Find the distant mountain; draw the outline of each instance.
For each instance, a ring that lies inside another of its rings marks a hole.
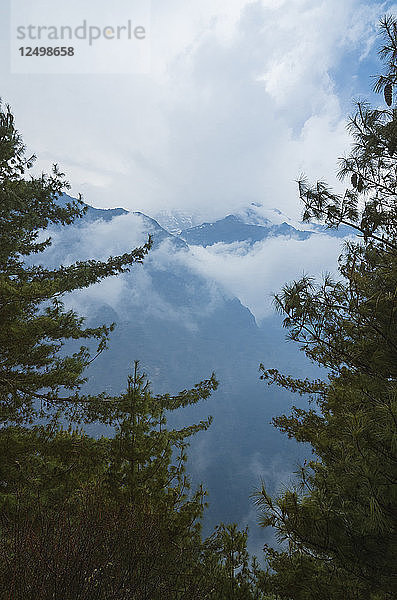
[[[87,209],[87,211],[83,218],[75,221],[74,227],[87,226],[87,223],[93,223],[99,221],[109,222],[118,217],[130,214],[136,215],[140,217],[145,231],[153,237],[154,247],[159,246],[165,239],[169,240],[176,249],[188,249],[187,244],[181,239],[173,235],[165,229],[154,219],[139,211],[130,212],[122,208],[106,209],[101,209],[95,208],[83,202]],[[58,200],[58,204],[65,206],[72,202],[76,199],[66,194],[62,194]]]
[[[198,225],[203,222],[204,219],[196,212],[189,213],[181,210],[163,210],[153,215],[153,218],[165,229],[170,233],[177,236],[183,230]]]
[[[351,228],[342,225],[336,231],[317,224],[304,224],[296,222],[277,208],[268,209],[259,203],[253,203],[235,213],[213,222],[203,222],[198,212],[190,214],[180,210],[170,211],[162,210],[153,218],[135,210],[133,214],[140,215],[144,221],[148,232],[153,236],[155,245],[162,243],[165,239],[169,239],[176,248],[183,248],[187,249],[187,245],[200,245],[204,247],[219,243],[247,242],[251,244],[272,237],[282,236],[304,241],[314,234],[323,233],[340,238],[343,238],[353,234]],[[131,214],[123,208],[105,209],[98,209],[84,203],[87,208],[87,212],[84,218],[75,224],[86,224],[101,220],[109,222],[116,217]],[[60,204],[65,205],[75,199],[63,193],[59,200]]]
[[[299,230],[275,213],[281,222],[271,223],[270,214],[255,215],[256,207],[251,207],[242,214],[228,216],[217,221],[185,228],[179,235],[174,235],[154,219],[140,212],[129,213],[123,209],[106,210],[89,207],[87,215],[72,226],[56,230],[53,247],[44,254],[44,259],[53,265],[84,258],[92,253],[92,259],[110,254],[109,245],[117,237],[129,244],[138,239],[136,229],[144,240],[149,232],[154,238],[154,246],[142,265],[134,265],[131,272],[107,281],[105,286],[79,293],[67,302],[88,317],[88,325],[116,322],[117,326],[111,338],[109,348],[88,369],[87,391],[96,392],[104,390],[116,395],[123,390],[134,360],[138,358],[152,382],[154,391],[174,393],[192,386],[215,371],[220,383],[219,389],[207,403],[189,408],[173,416],[174,425],[182,425],[213,415],[214,422],[210,429],[192,441],[189,467],[194,483],[204,482],[209,491],[210,506],[206,519],[206,530],[221,520],[251,525],[251,548],[257,549],[264,542],[263,533],[256,528],[256,515],[249,497],[261,477],[265,478],[270,489],[276,490],[295,468],[297,461],[306,455],[306,449],[283,436],[270,425],[271,418],[288,410],[291,403],[304,403],[284,390],[266,387],[259,379],[258,366],[260,362],[300,377],[319,375],[296,347],[285,342],[280,318],[274,314],[259,325],[252,314],[238,299],[229,295],[213,280],[197,273],[189,265],[189,245],[243,242],[250,244],[272,237],[291,237],[304,243],[313,232]],[[95,427],[92,432],[99,435],[102,431]]]
[[[251,244],[276,236],[286,236],[300,240],[306,240],[314,233],[309,231],[300,231],[285,222],[279,225],[272,225],[269,220],[268,226],[245,224],[241,217],[233,215],[228,216],[213,223],[204,223],[198,226],[184,230],[179,234],[183,240],[190,245],[200,245],[204,247],[210,246],[217,243],[224,243],[228,244],[236,242],[247,242]]]
[[[291,218],[286,215],[276,208],[269,209],[264,207],[262,204],[254,202],[247,206],[242,208],[235,213],[238,218],[243,222],[250,225],[256,225],[265,226],[278,225],[286,221],[289,225],[294,225]]]
[[[125,209],[121,208],[109,209],[99,209],[88,206],[87,213],[84,219],[89,222],[93,222],[97,220],[101,219],[105,221],[110,221],[115,217],[124,215],[129,213]]]
[[[93,222],[97,220],[111,221],[115,217],[123,215],[128,214],[128,211],[122,208],[105,209],[101,209],[95,208],[83,202],[83,204],[87,207],[87,211],[84,217],[83,222]],[[58,199],[58,204],[65,206],[69,203],[77,200],[67,194],[62,194]],[[79,224],[78,220],[75,224]]]
[[[348,237],[355,234],[350,227],[342,225],[337,229],[329,229],[321,225],[313,223],[303,223],[287,215],[276,208],[267,208],[261,204],[253,202],[248,206],[242,208],[224,218],[212,221],[204,221],[198,213],[189,214],[182,211],[162,211],[155,216],[156,221],[166,230],[174,236],[178,236],[189,244],[193,245],[210,246],[217,243],[247,242],[251,244],[272,237],[282,236],[303,241],[315,234],[326,234],[333,237],[342,238]]]
[[[176,237],[170,233],[165,229],[159,225],[157,221],[138,211],[134,211],[132,214],[142,217],[141,218],[144,226],[147,233],[151,235],[153,239],[154,247],[158,247],[161,243],[167,240],[170,242],[175,249],[188,249],[188,245],[183,240],[178,237]]]

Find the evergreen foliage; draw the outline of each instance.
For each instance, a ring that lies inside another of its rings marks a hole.
[[[48,271],[33,259],[52,243],[45,230],[50,224],[69,225],[86,211],[81,200],[61,207],[56,199],[68,186],[57,165],[50,176],[28,177],[35,157],[27,158],[10,109],[0,109],[0,443],[0,600],[17,600],[121,600],[263,598],[257,583],[259,570],[255,561],[250,569],[246,546],[247,534],[232,526],[221,525],[209,539],[202,540],[200,519],[206,505],[204,488],[192,491],[185,471],[187,439],[210,426],[211,418],[178,430],[167,428],[167,414],[208,398],[217,385],[215,376],[175,395],[154,395],[146,378],[136,362],[125,392],[118,397],[82,395],[85,368],[105,347],[114,325],[86,328],[82,317],[63,308],[62,297],[67,294],[128,270],[134,263],[141,263],[151,246],[150,237],[146,245],[104,262],[90,260]],[[86,345],[72,355],[67,354],[68,342],[95,339],[98,353],[92,357]],[[99,425],[110,434],[96,439],[86,433],[88,424]]]
[[[261,366],[263,380],[310,397],[311,407],[307,410],[294,407],[291,414],[274,419],[274,425],[293,439],[311,444],[314,455],[300,470],[295,488],[285,490],[278,498],[271,498],[264,487],[256,494],[263,525],[275,527],[279,537],[289,549],[280,551],[266,548],[269,569],[263,581],[263,590],[285,600],[336,599],[384,600],[396,597],[397,589],[397,451],[397,161],[397,110],[393,105],[381,110],[359,101],[356,113],[349,119],[349,129],[353,137],[352,151],[340,162],[340,177],[351,182],[343,196],[336,194],[322,181],[312,186],[304,179],[299,180],[300,196],[304,206],[303,220],[320,222],[330,228],[349,225],[358,237],[347,242],[339,261],[340,278],[325,277],[321,284],[306,276],[285,287],[275,299],[277,308],[284,314],[284,326],[288,329],[290,339],[296,342],[311,360],[328,370],[328,381],[297,380]],[[386,60],[387,71],[377,80],[376,91],[384,89],[387,106],[391,97],[391,89],[396,85],[397,21],[391,16],[382,19],[381,29],[385,42],[379,54]]]
[[[65,293],[86,287],[129,269],[132,264],[142,262],[151,245],[150,238],[145,245],[121,256],[111,257],[105,262],[89,260],[50,270],[36,264],[30,265],[26,259],[42,252],[51,244],[51,238],[45,236],[45,230],[51,224],[68,225],[85,214],[85,207],[80,200],[63,207],[57,203],[57,198],[69,186],[58,166],[54,165],[52,175],[29,176],[35,157],[27,157],[21,137],[15,127],[14,118],[9,107],[4,108],[0,106],[0,226],[1,230],[0,253],[0,373],[1,424],[16,421],[22,423],[38,415],[41,408],[45,411],[51,406],[62,407],[78,399],[78,389],[83,381],[82,372],[92,358],[86,346],[71,356],[64,356],[61,352],[66,340],[98,340],[97,352],[103,351],[113,325],[94,328],[84,328],[84,320],[72,311],[64,311],[61,298]]]

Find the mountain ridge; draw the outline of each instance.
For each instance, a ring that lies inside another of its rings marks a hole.
[[[262,241],[270,237],[281,236],[289,237],[300,240],[307,240],[314,232],[306,231],[299,231],[284,221],[281,225],[276,225],[270,224],[266,226],[258,225],[253,225],[244,223],[241,218],[235,215],[227,215],[226,217],[213,223],[204,223],[198,226],[182,231],[179,236],[190,245],[200,245],[204,247],[210,246],[219,243],[231,244],[237,242],[247,242],[252,244],[256,242]]]
[[[155,245],[142,264],[134,265],[132,270],[67,300],[68,306],[86,317],[88,326],[116,322],[117,326],[109,341],[109,348],[88,367],[85,391],[89,393],[107,392],[115,396],[123,390],[134,360],[139,358],[156,391],[174,393],[192,386],[215,371],[221,385],[208,402],[185,410],[183,415],[173,415],[176,426],[184,426],[213,415],[215,421],[208,431],[192,440],[190,450],[190,473],[194,486],[204,481],[210,493],[210,507],[206,514],[205,527],[207,532],[221,519],[246,525],[256,523],[249,498],[260,477],[265,476],[271,490],[275,490],[283,477],[279,465],[288,473],[293,472],[297,459],[305,455],[306,450],[282,436],[269,425],[273,416],[289,410],[293,396],[284,390],[267,388],[259,379],[259,362],[297,377],[318,375],[298,349],[285,342],[280,317],[272,314],[258,325],[252,312],[236,296],[227,292],[214,279],[193,269],[179,250],[190,252],[189,245],[178,235],[173,235],[152,218],[139,211],[130,213],[124,209],[97,209],[89,206],[87,215],[69,228],[57,228],[53,246],[43,255],[43,259],[62,264],[90,256],[102,259],[111,252],[115,255],[135,243],[134,226],[143,235],[153,233]],[[209,229],[216,231],[226,223],[231,239],[244,232],[261,236],[276,232],[289,235],[297,230],[287,223],[271,224],[269,219],[261,221],[263,225],[243,223],[239,215],[230,215],[213,223]],[[252,544],[263,544],[262,532],[258,532],[259,538],[252,537]],[[138,220],[125,221],[118,231],[118,220],[128,219],[133,214]],[[118,236],[125,245],[111,244]],[[102,432],[93,428],[92,434],[99,436]],[[255,215],[249,214],[244,218],[256,220]],[[202,223],[201,232],[207,233],[206,225]],[[70,197],[63,197],[62,202],[71,202]],[[305,401],[298,398],[299,406]]]
[[[248,207],[240,213],[227,215],[212,222],[204,222],[182,230],[175,227],[180,223],[176,218],[171,232],[164,227],[154,218],[140,211],[129,211],[123,208],[103,209],[95,208],[85,202],[82,203],[88,208],[81,222],[94,222],[98,220],[110,221],[114,218],[125,215],[132,214],[140,216],[148,227],[148,231],[154,238],[155,245],[159,244],[169,238],[177,248],[187,248],[187,245],[199,245],[206,247],[218,243],[230,243],[247,241],[252,244],[270,237],[285,236],[304,241],[317,232],[297,229],[287,222],[273,223],[270,219],[256,214],[252,208]],[[64,205],[75,199],[63,193],[59,201]],[[268,209],[279,215],[287,217],[277,209]],[[184,213],[183,222],[193,222],[193,218],[189,219]],[[172,213],[168,213],[170,219]]]

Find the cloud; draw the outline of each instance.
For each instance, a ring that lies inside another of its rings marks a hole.
[[[66,307],[75,309],[81,314],[88,316],[104,305],[108,305],[116,312],[119,319],[129,321],[133,315],[139,314],[142,318],[147,317],[177,322],[191,331],[197,331],[197,319],[212,313],[225,298],[214,279],[207,279],[196,271],[193,273],[186,258],[188,251],[175,252],[175,248],[167,238],[160,246],[153,248],[145,259],[143,265],[136,264],[132,265],[130,272],[106,279],[85,289],[74,292],[64,298]],[[99,221],[58,229],[51,232],[52,245],[39,260],[48,267],[56,267],[62,264],[66,266],[78,261],[90,259],[105,260],[110,256],[120,255],[144,244],[147,240],[149,231],[148,224],[142,216],[131,213],[114,218],[110,221]],[[172,285],[179,292],[172,295]],[[171,290],[171,297],[167,296]]]
[[[140,215],[131,213],[115,217],[110,221],[98,220],[94,222],[77,222],[77,226],[63,227],[51,231],[52,245],[46,254],[46,261],[54,265],[61,260],[63,265],[68,265],[78,260],[92,259],[97,260],[105,260],[110,256],[122,254],[144,244],[148,238],[147,226]]]
[[[111,278],[75,294],[68,302],[72,304],[83,314],[88,315],[95,305],[108,304],[117,312],[119,317],[128,320],[131,310],[139,309],[148,316],[182,323],[190,330],[197,329],[197,317],[211,314],[228,297],[237,297],[252,313],[258,322],[274,313],[273,294],[279,292],[286,282],[297,279],[304,273],[319,278],[326,272],[337,274],[337,258],[342,250],[342,240],[326,234],[315,234],[303,241],[280,236],[266,239],[252,245],[246,242],[228,244],[220,243],[204,248],[200,246],[190,246],[189,250],[177,250],[168,238],[159,246],[151,250],[143,265],[133,265],[131,272]],[[108,221],[98,221],[78,226],[66,227],[51,233],[53,245],[44,255],[44,261],[47,266],[67,265],[79,260],[93,259],[105,260],[110,256],[121,255],[146,242],[148,234],[148,224],[142,216],[130,213]],[[173,295],[167,298],[172,286],[177,286]]]
[[[10,76],[5,52],[1,65],[3,86],[2,94],[14,107],[18,124],[29,146],[40,158],[37,168],[47,170],[53,160],[62,165],[72,183],[74,193],[83,192],[88,203],[105,207],[122,206],[153,214],[164,208],[198,209],[209,218],[219,217],[250,201],[260,201],[293,214],[299,212],[294,179],[304,170],[311,177],[333,177],[336,159],[349,145],[334,74],[347,68],[343,60],[346,53],[353,54],[357,62],[368,53],[374,37],[374,24],[384,9],[384,3],[343,0],[326,1],[312,0],[204,0],[200,1],[152,0],[152,73],[148,76],[62,76]]]
[[[254,244],[252,248],[244,243],[218,244],[205,248],[193,245],[189,254],[180,255],[180,259],[187,262],[191,269],[204,276],[211,278],[228,293],[239,298],[243,305],[247,306],[259,322],[275,312],[272,304],[273,294],[278,292],[286,282],[297,279],[304,273],[319,277],[326,272],[337,273],[337,260],[342,248],[341,239],[322,234],[313,236],[304,242],[293,239],[276,237]]]

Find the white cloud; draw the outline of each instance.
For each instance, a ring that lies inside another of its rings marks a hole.
[[[221,216],[245,202],[259,200],[293,214],[299,211],[294,180],[303,169],[312,177],[334,175],[336,157],[343,153],[348,144],[338,96],[330,73],[344,68],[343,53],[353,53],[358,59],[368,53],[368,40],[373,41],[374,23],[383,12],[384,4],[357,0],[291,0],[287,1],[209,0],[200,1],[152,0],[153,69],[150,76],[9,76],[7,63],[2,59],[2,94],[14,106],[18,124],[28,144],[41,157],[37,167],[48,169],[52,161],[58,161],[67,172],[75,192],[83,192],[87,201],[97,206],[122,206],[154,214],[163,208],[199,209],[211,218]]]
[[[239,298],[243,305],[247,306],[259,322],[274,312],[272,304],[273,294],[279,292],[285,283],[297,279],[304,273],[319,277],[325,272],[336,273],[337,259],[341,251],[341,240],[327,235],[314,235],[304,242],[287,238],[271,238],[257,243],[250,249],[245,243],[219,244],[205,248],[197,246],[191,248],[191,252],[181,256],[181,260],[187,261],[191,268],[197,272],[214,280],[231,295]]]
[[[74,292],[64,298],[66,307],[75,309],[81,314],[88,316],[96,309],[106,304],[114,310],[119,318],[127,321],[138,311],[141,316],[147,316],[180,323],[193,332],[197,329],[197,318],[213,313],[224,297],[214,279],[205,280],[195,269],[196,278],[190,281],[191,268],[187,257],[188,251],[176,252],[168,239],[153,249],[145,258],[143,265],[135,264],[131,266],[130,272],[106,279],[85,289]],[[101,220],[75,227],[67,227],[51,232],[52,245],[39,260],[49,267],[55,267],[60,264],[68,265],[80,260],[106,260],[110,256],[120,255],[144,244],[147,240],[149,231],[148,225],[140,215],[128,214],[106,221]],[[180,285],[184,285],[183,296],[180,303],[175,299],[167,299],[167,285],[159,283],[161,271],[167,279],[173,275],[178,276]],[[204,294],[199,294],[201,286],[204,290]]]
[[[131,309],[139,307],[146,315],[182,322],[189,329],[195,329],[198,315],[209,314],[219,306],[225,296],[239,298],[242,304],[250,309],[258,322],[273,313],[273,294],[278,292],[286,282],[299,278],[304,273],[319,277],[326,272],[337,273],[337,259],[342,249],[342,240],[325,234],[316,234],[304,241],[283,237],[269,238],[252,245],[238,242],[230,244],[219,243],[209,247],[191,246],[189,250],[176,250],[168,240],[150,251],[142,266],[134,265],[130,273],[106,280],[85,290],[75,293],[70,301],[83,314],[89,314],[94,305],[109,304],[121,317],[128,320]],[[145,243],[148,235],[148,225],[140,215],[129,214],[114,218],[111,222],[99,221],[78,227],[65,228],[52,234],[53,244],[44,256],[47,265],[70,264],[77,260],[93,259],[106,260],[108,256],[119,255]],[[171,275],[175,274],[185,282],[182,304],[166,298],[165,288],[157,289],[153,282],[153,276],[157,281],[159,272]],[[198,290],[200,285],[206,286],[203,297]],[[200,278],[190,280],[190,273]]]

